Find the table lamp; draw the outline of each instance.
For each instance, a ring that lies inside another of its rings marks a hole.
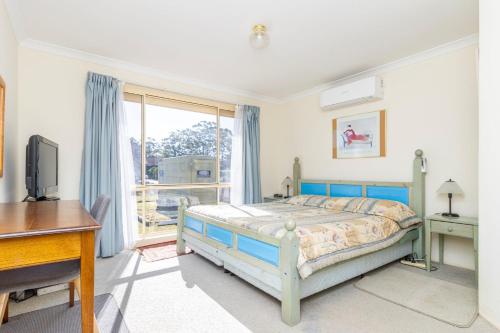
[[[440,214],[446,217],[459,217],[459,215],[455,213],[452,213],[452,203],[451,205],[453,193],[454,194],[463,194],[463,191],[457,183],[451,179],[448,179],[450,180],[444,182],[437,191],[437,193],[442,194],[447,194],[449,199],[449,212],[445,213]]]
[[[288,177],[285,177],[281,184],[282,187],[285,187],[286,185],[286,194],[285,198],[289,198],[290,196],[290,187],[293,183],[292,179],[291,178],[287,176]]]

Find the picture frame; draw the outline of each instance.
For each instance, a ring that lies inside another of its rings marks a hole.
[[[4,165],[4,124],[5,110],[6,88],[5,82],[1,76],[0,77],[0,177],[3,177]]]
[[[333,159],[381,157],[386,157],[386,110],[379,110],[379,111],[364,113],[336,118],[332,120],[333,145],[332,154]]]

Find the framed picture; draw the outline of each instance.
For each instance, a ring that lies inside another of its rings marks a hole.
[[[348,158],[381,157],[386,155],[385,138],[386,121],[385,110],[337,118],[332,120],[333,136],[333,159]]]
[[[4,124],[5,102],[5,95],[6,97],[5,90],[5,83],[0,75],[0,177],[3,177],[4,154]]]

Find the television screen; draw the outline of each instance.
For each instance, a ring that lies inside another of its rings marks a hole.
[[[28,196],[37,199],[48,197],[52,197],[57,194],[58,188],[58,145],[55,143],[39,135],[34,135],[30,137],[26,150],[26,187],[28,191]]]
[[[44,196],[53,191],[53,187],[57,186],[57,147],[49,144],[43,141],[39,141],[39,148],[38,152],[39,156],[38,163],[38,186],[41,190]]]

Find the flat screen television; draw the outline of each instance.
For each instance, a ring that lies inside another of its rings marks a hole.
[[[28,192],[28,197],[39,200],[48,199],[57,199],[58,185],[58,144],[47,139],[39,135],[34,135],[29,138],[28,144],[26,147],[26,188]]]

